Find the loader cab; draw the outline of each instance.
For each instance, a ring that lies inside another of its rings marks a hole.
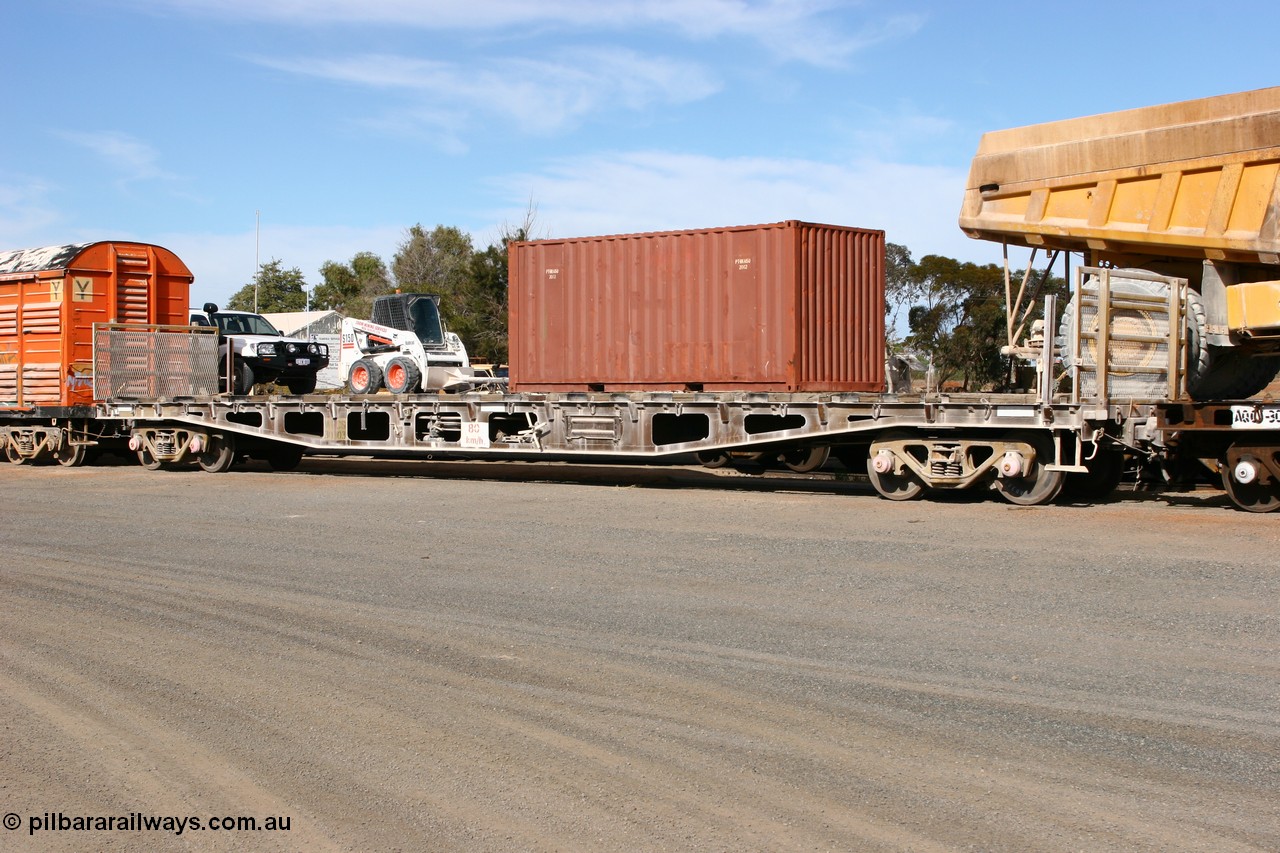
[[[397,294],[376,297],[373,305],[371,321],[377,324],[405,331],[413,331],[426,349],[446,347],[445,331],[438,305],[440,296],[425,294]]]

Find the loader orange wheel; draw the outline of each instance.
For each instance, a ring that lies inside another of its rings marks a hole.
[[[352,365],[348,378],[348,384],[352,393],[359,395],[376,393],[382,384],[382,371],[376,363],[362,359]]]
[[[410,359],[398,357],[391,360],[387,365],[385,371],[385,384],[389,391],[394,394],[412,393],[418,389],[420,373],[417,367]]]

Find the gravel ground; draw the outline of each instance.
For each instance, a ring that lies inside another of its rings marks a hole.
[[[1021,508],[990,500],[890,503],[859,486],[757,481],[692,471],[501,464],[306,462],[298,472],[146,472],[135,466],[0,468],[0,757],[0,810],[21,823],[0,833],[3,850],[442,850],[1273,851],[1280,848],[1280,517],[1234,512],[1219,491],[1124,496],[1103,506]],[[29,830],[32,820],[131,815],[289,817],[289,831]]]

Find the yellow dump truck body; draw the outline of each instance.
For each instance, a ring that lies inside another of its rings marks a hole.
[[[1090,259],[1120,254],[1187,258],[1280,266],[1280,86],[1271,88],[992,132],[983,135],[967,183],[959,226],[972,237],[1013,244],[1089,252]]]

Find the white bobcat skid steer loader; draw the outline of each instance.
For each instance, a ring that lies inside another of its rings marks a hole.
[[[395,294],[375,298],[372,320],[343,319],[340,370],[345,373],[351,394],[373,394],[384,386],[394,394],[406,394],[421,391],[463,391],[475,386],[478,381],[470,365],[466,350],[460,338],[446,330],[439,313],[437,296],[422,294]]]

